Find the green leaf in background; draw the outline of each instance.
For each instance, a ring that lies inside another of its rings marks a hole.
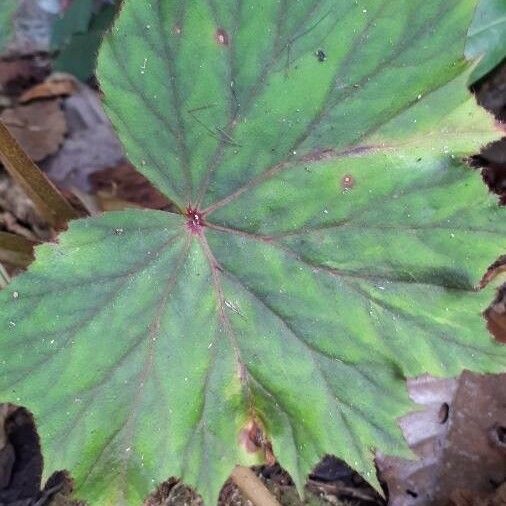
[[[115,15],[118,9],[119,3],[102,5],[95,13],[93,8],[94,4],[92,0],[74,0],[64,14],[54,25],[52,35],[52,48],[59,51],[54,63],[54,70],[68,72],[84,82],[91,77],[95,69],[98,50],[104,34],[111,26]]]
[[[70,4],[63,12],[59,18],[54,22],[51,35],[51,45],[54,50],[67,45],[72,38],[76,34],[87,32],[93,13],[94,0],[71,0]]]
[[[12,34],[13,26],[13,18],[19,6],[19,0],[1,0],[0,7],[0,52],[4,50],[5,46],[8,42]]]
[[[472,73],[469,81],[473,83],[480,79],[500,63],[506,56],[506,0],[481,0],[478,5],[473,21],[469,29],[468,37],[469,37],[466,47],[466,54],[471,58],[482,57],[479,63]]]
[[[181,214],[147,211],[126,211],[73,222],[57,243],[38,247],[35,264],[1,293],[0,398],[28,406],[35,413],[45,453],[46,473],[67,467],[76,479],[79,494],[94,504],[137,504],[161,481],[174,474],[197,488],[209,505],[215,502],[222,485],[236,463],[254,463],[263,457],[244,442],[250,426],[259,425],[278,459],[301,488],[310,469],[325,452],[340,456],[378,487],[373,460],[375,449],[391,455],[409,455],[396,419],[412,408],[403,379],[428,372],[440,376],[456,375],[464,368],[485,372],[505,371],[506,348],[491,341],[481,316],[493,294],[474,290],[487,266],[506,250],[506,217],[475,172],[461,161],[494,138],[491,120],[465,88],[470,70],[462,55],[475,3],[467,0],[386,0],[381,2],[332,0],[238,2],[212,1],[126,0],[114,29],[100,51],[99,74],[107,109],[133,162],[180,208]]]

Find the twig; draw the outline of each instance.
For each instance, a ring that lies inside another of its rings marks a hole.
[[[231,475],[233,481],[245,496],[248,499],[256,506],[280,506],[280,504],[259,478],[257,476],[250,468],[242,466],[236,466]]]

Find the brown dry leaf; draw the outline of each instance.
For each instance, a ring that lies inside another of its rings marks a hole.
[[[5,110],[0,116],[0,120],[2,121],[32,160],[37,162],[56,152],[62,143],[66,132],[66,122],[65,117],[61,109],[59,100],[52,100],[50,101],[37,102]]]
[[[32,87],[23,93],[19,98],[19,103],[27,103],[35,100],[59,97],[72,95],[77,89],[76,80],[71,76],[63,74],[55,74],[49,77],[43,82]]]
[[[0,60],[0,91],[9,93],[11,88],[13,87],[13,83],[24,83],[36,81],[40,76],[41,70],[37,67],[35,65],[33,61],[23,58],[19,58],[12,60]]]
[[[506,482],[494,492],[489,494],[478,494],[471,492],[468,490],[456,490],[451,496],[448,506],[502,506],[506,505]]]
[[[130,202],[142,207],[154,209],[166,209],[170,206],[170,202],[141,174],[129,163],[126,162],[119,165],[98,171],[90,175],[90,180],[92,192],[100,195],[102,199],[113,199]]]
[[[44,55],[34,55],[28,58],[23,57],[7,60],[0,59],[0,105],[4,107],[11,107],[10,101],[14,103],[18,96],[25,90],[44,80],[50,71],[50,61],[48,56]]]
[[[0,89],[4,90],[8,85],[11,82],[17,79],[22,78],[30,77],[32,69],[30,63],[25,59],[15,59],[17,60],[8,61],[0,60]]]
[[[63,106],[68,128],[68,134],[60,150],[41,164],[42,169],[47,173],[53,182],[64,188],[77,188],[84,192],[89,190],[88,175],[96,171],[108,167],[114,166],[124,160],[123,149],[109,121],[104,112],[100,98],[96,92],[84,84],[79,83],[77,92],[63,100]]]
[[[0,211],[9,212],[20,221],[34,229],[47,229],[47,225],[37,211],[33,203],[18,184],[14,181],[6,173],[0,173]]]
[[[44,242],[52,239],[53,235],[48,225],[39,214],[34,205],[18,184],[5,174],[0,174],[0,229],[20,235],[32,241],[37,241]]]
[[[410,397],[425,408],[402,419],[400,423],[410,446],[421,459],[415,461],[379,456],[377,462],[381,476],[388,485],[390,506],[432,506],[448,504],[452,493],[459,489],[469,490],[476,494],[489,494],[506,479],[506,454],[502,441],[506,415],[506,374],[482,376],[464,372],[458,380],[441,380],[425,376],[409,382]]]

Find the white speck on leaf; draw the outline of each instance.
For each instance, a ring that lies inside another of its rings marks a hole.
[[[145,58],[144,59],[143,63],[141,67],[140,73],[143,74],[145,73],[148,60],[149,59]]]

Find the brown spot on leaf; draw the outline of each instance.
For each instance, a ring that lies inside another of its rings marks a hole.
[[[350,190],[354,187],[355,183],[355,180],[352,175],[347,174],[342,177],[341,182],[341,186],[343,190],[348,191],[346,190]]]
[[[255,422],[249,422],[247,426],[240,431],[239,436],[239,444],[245,448],[248,453],[255,453],[260,451],[261,447],[259,436],[260,429]]]
[[[218,28],[216,32],[215,36],[217,43],[224,46],[228,46],[229,44],[229,36],[227,32],[222,28]]]
[[[178,36],[181,35],[182,31],[182,29],[180,25],[179,24],[175,24],[173,28],[173,33]]]
[[[245,448],[248,453],[252,453],[263,452],[265,463],[270,466],[275,464],[276,460],[272,450],[272,446],[259,422],[255,420],[250,420],[244,428],[239,432],[239,444]]]

